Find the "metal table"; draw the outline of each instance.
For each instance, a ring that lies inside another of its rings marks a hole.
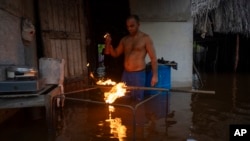
[[[29,94],[19,93],[21,94],[7,94],[1,93],[0,96],[0,109],[22,108],[29,107],[45,107],[46,109],[46,119],[49,133],[53,128],[53,98],[61,93],[61,91],[60,87],[53,85],[46,85],[44,88],[39,91],[35,93]]]

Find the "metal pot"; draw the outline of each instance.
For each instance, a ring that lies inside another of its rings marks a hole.
[[[9,80],[15,79],[17,77],[37,77],[37,71],[36,69],[24,66],[11,66],[7,68],[6,71],[6,78]]]

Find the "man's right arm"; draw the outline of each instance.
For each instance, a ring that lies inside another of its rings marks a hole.
[[[123,52],[123,42],[122,44],[123,40],[124,39],[121,40],[117,48],[113,48],[112,44],[111,43],[111,37],[108,38],[110,39],[106,39],[105,44],[105,48],[108,49],[109,52],[111,56],[116,57],[120,56]]]

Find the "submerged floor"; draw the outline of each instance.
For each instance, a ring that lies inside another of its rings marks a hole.
[[[142,106],[146,109],[139,108],[137,113],[136,140],[157,141],[183,141],[192,138],[201,141],[222,141],[229,140],[229,124],[250,124],[250,98],[248,86],[250,82],[250,74],[244,74],[239,75],[229,74],[204,74],[202,77],[204,84],[203,90],[216,90],[216,95],[195,94],[183,93],[177,93],[171,92],[169,110],[170,112],[175,111],[173,117],[167,118],[170,124],[166,126],[165,118],[160,113],[156,116],[146,116],[143,113],[147,112],[152,104]],[[131,110],[125,107],[115,107],[115,112],[109,112],[109,107],[105,105],[87,103],[79,101],[66,100],[66,105],[63,110],[57,109],[55,120],[56,124],[55,134],[47,134],[46,122],[44,118],[36,120],[32,118],[31,109],[26,109],[21,112],[0,126],[0,135],[1,141],[48,141],[80,141],[84,140],[89,141],[129,141],[134,139],[133,116]],[[165,110],[164,106],[157,108],[156,112],[161,112]],[[84,99],[86,96],[73,96],[76,98]]]

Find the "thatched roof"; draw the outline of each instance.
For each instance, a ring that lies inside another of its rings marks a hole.
[[[192,0],[191,5],[191,12],[194,19],[194,23],[195,29],[197,33],[202,33],[207,32],[205,33],[211,36],[213,32],[226,33],[232,33],[239,34],[250,35],[250,0]]]
[[[220,2],[220,0],[191,0],[191,15],[194,16],[198,15],[202,15],[206,13],[206,10],[209,10],[210,11],[218,7],[218,6]]]

